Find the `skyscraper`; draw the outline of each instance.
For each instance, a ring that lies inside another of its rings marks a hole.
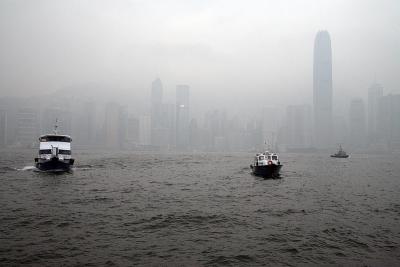
[[[149,146],[151,143],[151,116],[147,115],[141,115],[139,119],[139,144],[144,147],[147,146]]]
[[[395,150],[400,151],[400,94],[390,94],[380,98],[378,106],[378,116],[377,129],[379,129],[378,133],[378,137],[385,143],[390,150]]]
[[[205,118],[205,127],[209,135],[209,148],[213,151],[222,151],[226,150],[228,145],[227,140],[227,124],[228,124],[226,111],[221,110],[214,110],[206,113]]]
[[[314,44],[314,53],[313,76],[313,92],[314,114],[314,137],[315,135],[314,143],[317,148],[326,148],[332,146],[332,135],[333,129],[332,124],[332,61],[331,42],[329,34],[327,31],[321,31],[317,33]]]
[[[372,143],[377,141],[378,133],[378,107],[381,97],[383,97],[383,88],[380,84],[374,83],[369,87],[368,92],[368,135],[369,139]]]
[[[189,144],[189,124],[190,120],[189,115],[189,85],[177,85],[176,88],[176,145],[178,149],[186,149]]]
[[[165,128],[165,132],[164,137],[165,142],[164,142],[168,149],[175,144],[176,140],[175,135],[175,117],[176,115],[175,104],[165,103],[164,102],[162,111],[163,117],[162,115],[163,120],[163,124]]]
[[[165,140],[167,135],[167,131],[165,126],[165,122],[163,119],[163,106],[162,102],[163,92],[163,88],[161,80],[158,78],[152,82],[151,95],[151,144],[159,147],[166,144]]]
[[[311,107],[307,105],[292,105],[287,107],[286,114],[286,144],[288,149],[305,149],[310,148],[311,144],[312,128],[311,126],[312,122]]]
[[[366,123],[365,108],[364,101],[360,98],[356,98],[351,101],[350,108],[349,116],[350,132],[350,143],[353,148],[364,148],[366,144]]]
[[[151,93],[151,121],[152,131],[156,128],[161,127],[162,121],[162,107],[163,87],[161,81],[158,77],[157,79],[152,82]]]
[[[129,116],[127,120],[127,132],[126,137],[129,148],[137,148],[135,147],[139,144],[140,138],[140,122],[139,118],[133,116]]]
[[[158,78],[152,82],[151,95],[151,99],[152,105],[160,105],[162,102],[163,92],[163,88],[161,80]]]
[[[39,127],[40,123],[39,114],[39,110],[35,107],[22,107],[18,109],[16,120],[17,127],[16,132],[16,144],[24,147],[28,146],[30,147],[34,145],[38,138],[39,134]]]
[[[110,102],[106,104],[105,111],[104,136],[105,140],[104,145],[108,148],[112,149],[121,148],[125,140],[125,135],[126,131],[125,126],[125,116],[123,108],[117,103]]]
[[[78,143],[82,145],[86,145],[86,146],[95,144],[96,138],[96,104],[93,102],[84,102],[80,107],[81,112],[79,118],[77,118],[77,124],[79,128],[77,139]]]
[[[7,114],[5,109],[1,109],[0,107],[0,147],[4,147],[6,146],[7,122]]]

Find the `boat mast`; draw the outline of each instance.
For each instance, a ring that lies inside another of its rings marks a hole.
[[[276,148],[275,135],[273,131],[272,131],[270,132],[269,133],[264,140],[265,148],[266,146],[267,151],[272,151],[276,150]]]
[[[58,125],[57,126],[58,121],[57,117],[56,119],[53,132],[56,136],[57,135],[57,131]]]
[[[266,151],[270,151],[271,150],[270,141],[269,139],[265,139],[264,143],[266,148]]]

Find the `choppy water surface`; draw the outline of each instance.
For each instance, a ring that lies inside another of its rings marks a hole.
[[[391,266],[400,265],[400,155],[354,155],[349,159],[334,159],[322,154],[281,154],[282,179],[266,180],[251,176],[249,166],[252,154],[157,154],[85,152],[75,151],[77,167],[71,174],[53,175],[32,171],[34,151],[2,151],[0,159],[0,265],[135,265],[168,266],[271,265],[352,265]]]

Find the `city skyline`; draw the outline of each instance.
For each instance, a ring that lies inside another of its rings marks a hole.
[[[400,77],[400,0],[112,0],[0,0],[0,121],[1,231],[0,266],[330,266],[400,266]]]
[[[0,97],[0,146],[22,146],[31,145],[36,134],[51,130],[53,121],[57,119],[63,123],[59,129],[73,135],[78,147],[94,147],[98,146],[111,149],[197,151],[195,150],[218,151],[253,150],[266,144],[282,151],[311,151],[317,149],[331,149],[339,143],[347,144],[354,149],[368,149],[389,150],[389,144],[397,144],[399,131],[393,114],[397,114],[397,95],[385,95],[383,86],[375,82],[365,89],[363,94],[344,99],[333,87],[333,58],[331,36],[327,30],[321,30],[315,34],[312,61],[312,88],[308,99],[300,98],[296,101],[286,101],[282,104],[271,101],[263,104],[256,103],[246,112],[241,112],[240,108],[244,101],[237,101],[231,109],[214,101],[221,96],[207,98],[208,109],[193,92],[192,85],[176,82],[175,92],[165,88],[163,79],[158,76],[154,77],[147,87],[147,97],[144,101],[118,94],[118,89],[104,90],[111,85],[92,84],[63,89],[53,94],[27,98]],[[94,99],[92,95],[99,89],[110,92],[107,97],[99,95]],[[339,103],[346,108],[339,112],[334,108]],[[378,129],[387,129],[387,134],[383,135]],[[56,96],[62,96],[65,101],[58,97],[56,101],[50,100]],[[79,90],[81,94],[78,99],[74,94]],[[221,98],[229,99],[230,92]],[[384,108],[382,103],[389,103]]]
[[[276,110],[275,106],[260,107],[258,112],[252,117],[243,116],[239,117],[216,107],[199,117],[190,115],[190,89],[188,85],[176,85],[175,101],[171,103],[163,100],[162,82],[158,77],[150,85],[149,111],[142,113],[131,113],[128,106],[115,102],[97,103],[92,101],[72,99],[66,101],[61,108],[42,97],[36,99],[0,98],[0,147],[32,147],[40,134],[51,132],[54,121],[58,119],[60,126],[59,130],[73,136],[74,144],[77,148],[101,148],[131,150],[194,151],[252,151],[267,144],[278,151],[313,151],[318,148],[313,141],[315,137],[313,131],[312,107],[307,104],[286,106],[286,112],[280,116],[270,117]],[[364,97],[368,97],[368,103],[361,97],[349,99],[348,118],[341,124],[336,119],[335,126],[333,138],[339,141],[326,148],[332,148],[338,143],[343,144],[356,151],[388,151],[400,148],[400,128],[397,117],[400,113],[400,95],[384,94],[383,85],[373,83],[370,87],[365,89]],[[373,129],[380,129],[374,133]]]
[[[116,1],[112,4],[102,1],[98,2],[95,8],[88,8],[91,2],[83,3],[75,0],[55,3],[47,0],[40,0],[35,4],[26,5],[3,0],[0,4],[0,31],[3,41],[0,45],[0,88],[2,96],[34,96],[38,94],[52,94],[60,90],[69,90],[74,94],[92,94],[100,98],[134,102],[135,108],[143,109],[149,93],[148,88],[149,82],[158,77],[163,81],[165,95],[173,95],[176,84],[190,83],[193,102],[192,114],[201,113],[218,106],[232,113],[233,106],[242,113],[255,113],[254,105],[262,105],[266,98],[279,105],[292,104],[312,104],[312,48],[316,31],[327,28],[332,36],[334,87],[335,111],[346,117],[350,99],[359,96],[374,78],[383,84],[388,92],[399,93],[400,83],[397,78],[399,35],[397,30],[399,1],[352,1],[350,5],[345,1],[310,1],[305,4],[286,0],[277,2],[255,0],[248,4],[226,0],[205,3],[183,2],[177,10],[172,5],[139,1],[132,2]],[[152,31],[143,31],[147,27],[151,27]],[[282,12],[286,16],[276,16]]]

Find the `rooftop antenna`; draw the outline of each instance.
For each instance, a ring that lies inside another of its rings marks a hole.
[[[56,136],[57,134],[57,130],[58,126],[57,122],[58,124],[58,120],[56,117],[56,119],[53,132]]]

